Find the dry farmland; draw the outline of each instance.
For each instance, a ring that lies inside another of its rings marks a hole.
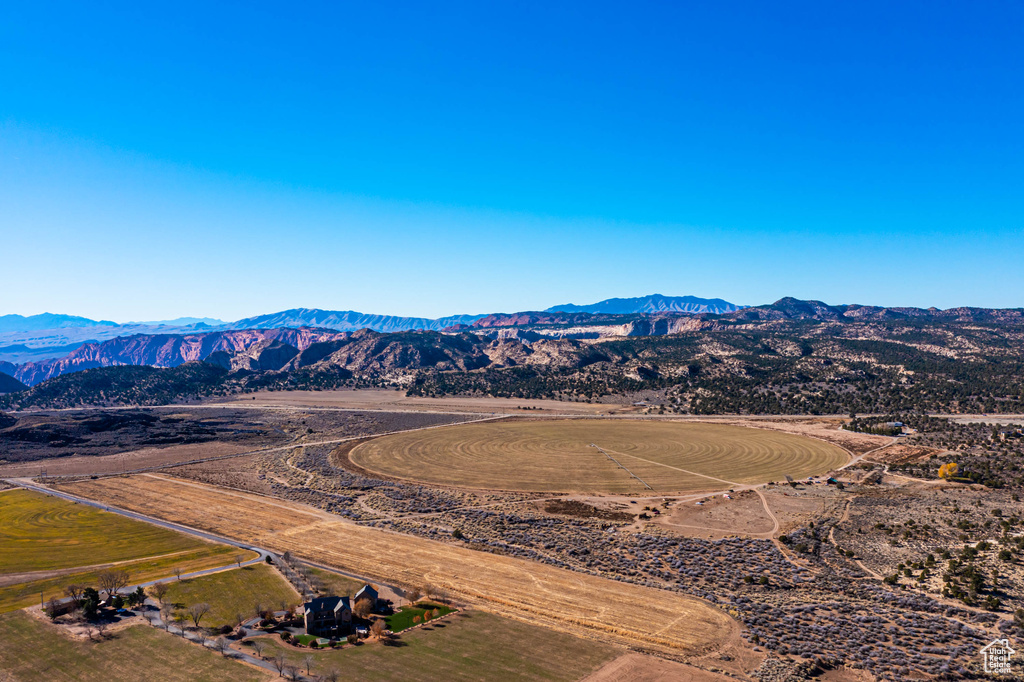
[[[463,547],[356,525],[303,505],[152,475],[121,479],[90,480],[64,486],[67,491],[114,505],[242,540],[377,579],[398,584],[417,585],[426,582],[453,594],[459,600],[517,619],[679,653],[697,653],[725,642],[738,633],[738,625],[721,611],[700,600],[674,593],[614,581],[509,557],[474,551]]]
[[[638,493],[646,491],[639,477],[657,492],[682,492],[761,483],[788,475],[799,478],[826,472],[849,460],[844,450],[828,443],[781,432],[696,422],[575,419],[571,420],[532,420],[469,424],[423,432],[382,436],[348,449],[349,462],[367,471],[399,479],[472,488],[543,492]]]

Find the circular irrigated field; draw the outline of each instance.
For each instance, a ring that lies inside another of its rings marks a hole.
[[[487,489],[547,492],[637,493],[647,491],[640,478],[658,493],[725,488],[782,479],[787,474],[795,478],[823,473],[849,460],[842,448],[817,440],[779,432],[705,423],[596,419],[477,423],[383,436],[358,445],[347,454],[352,464],[385,476],[434,484]]]

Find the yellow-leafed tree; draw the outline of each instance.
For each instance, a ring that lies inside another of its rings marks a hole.
[[[946,480],[954,478],[957,474],[959,470],[958,464],[954,462],[950,462],[940,466],[938,472],[939,477]]]

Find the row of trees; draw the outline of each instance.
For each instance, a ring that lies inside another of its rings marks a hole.
[[[63,590],[66,599],[61,600],[56,597],[51,598],[45,608],[48,615],[54,620],[64,614],[71,613],[74,619],[80,619],[91,622],[97,621],[101,614],[101,607],[104,601],[113,609],[138,606],[145,601],[145,594],[141,586],[128,595],[121,595],[119,591],[128,586],[131,575],[125,570],[114,569],[100,572],[97,576],[97,586],[75,583],[67,584]],[[102,593],[106,593],[106,600],[101,599]]]

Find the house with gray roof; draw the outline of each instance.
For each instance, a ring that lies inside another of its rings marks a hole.
[[[369,600],[374,611],[378,608],[379,600],[379,593],[371,585],[366,584],[356,592],[352,601],[354,605],[364,599]]]
[[[329,637],[347,633],[351,629],[352,619],[352,613],[348,597],[329,596],[316,598],[304,604],[304,623],[307,634],[324,637]]]

